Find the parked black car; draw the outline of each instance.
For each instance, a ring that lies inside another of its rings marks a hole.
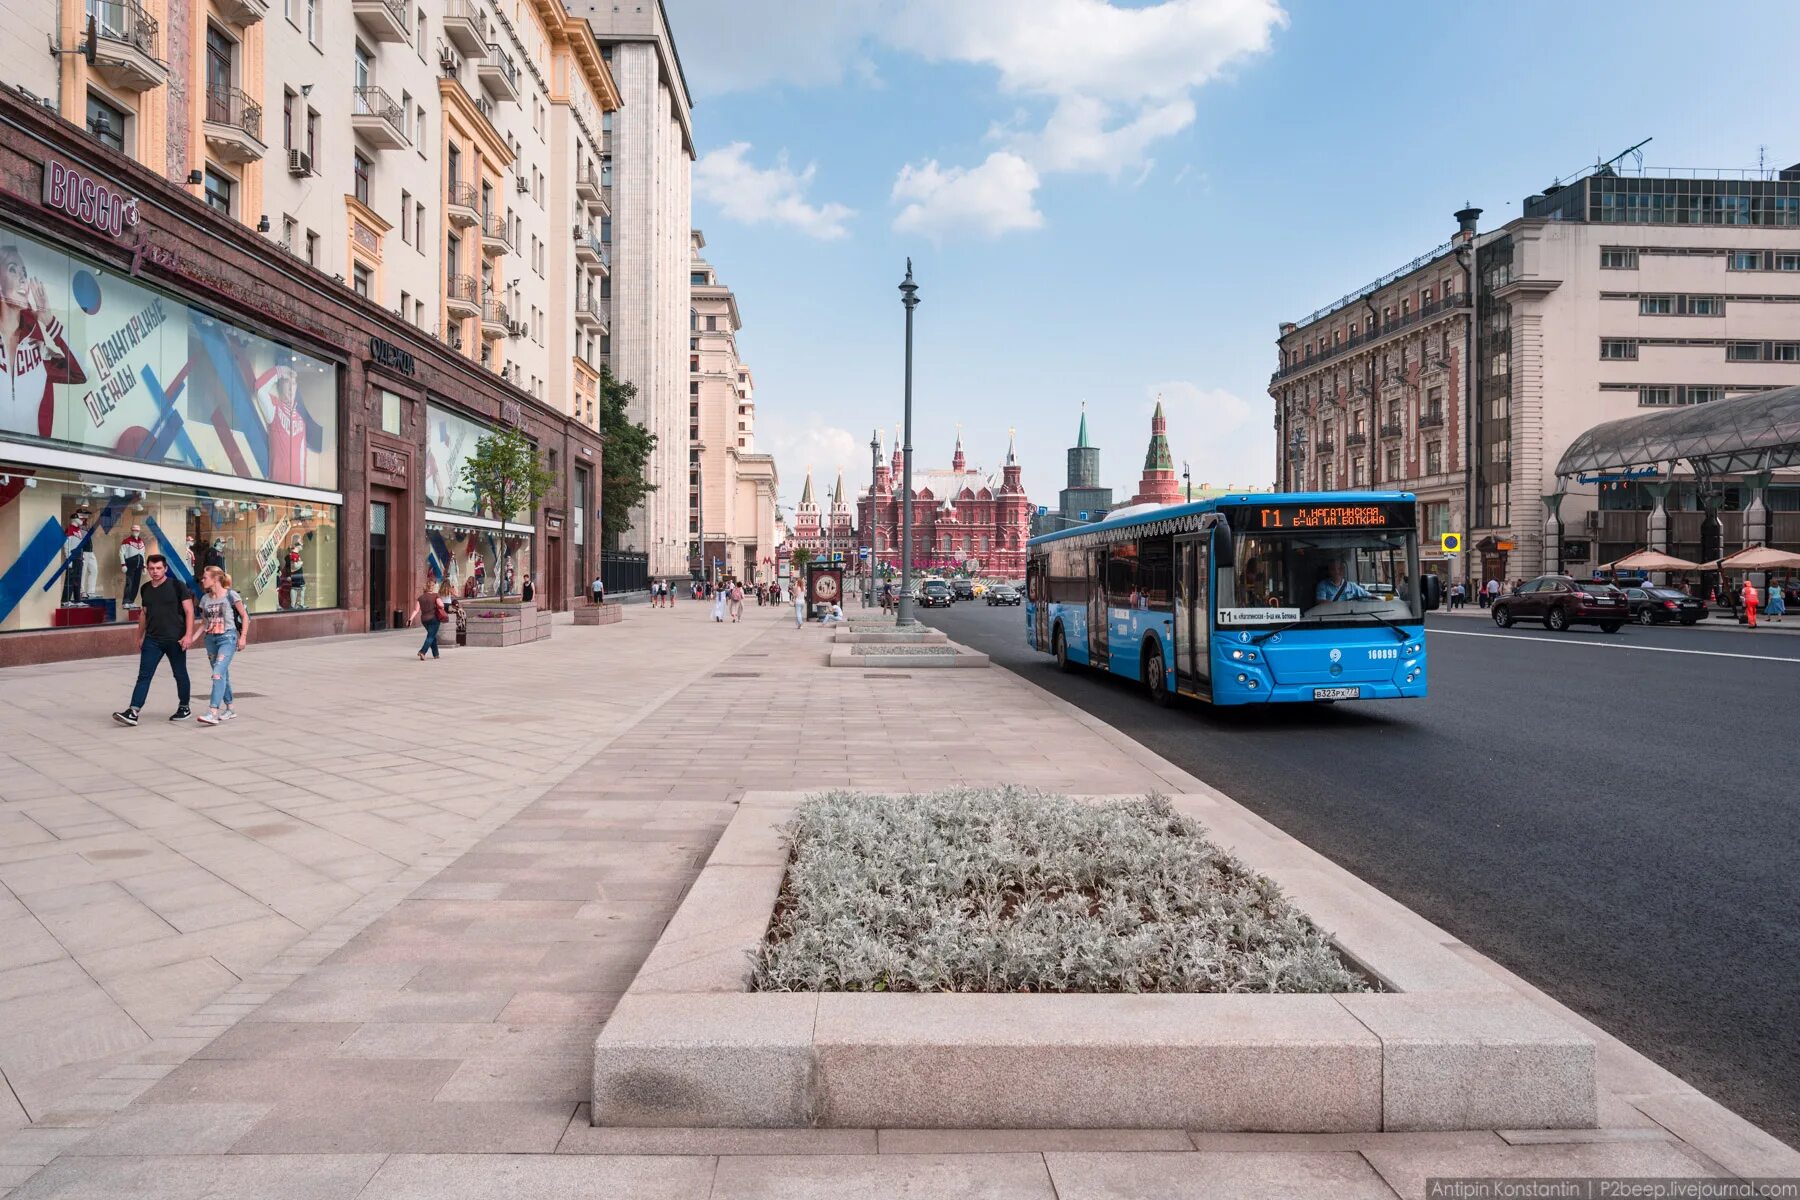
[[[957,578],[950,581],[953,599],[957,601],[973,600],[975,596],[973,582],[966,578]]]
[[[1541,619],[1546,628],[1561,632],[1575,624],[1595,624],[1605,633],[1617,632],[1629,617],[1625,594],[1611,584],[1578,581],[1568,576],[1546,575],[1529,581],[1510,594],[1499,597],[1492,606],[1491,617],[1502,628],[1509,628],[1518,620]]]
[[[1012,605],[1016,606],[1022,604],[1022,596],[1016,589],[1007,585],[994,585],[986,589],[985,597],[988,606],[1001,605]]]
[[[1678,622],[1683,625],[1692,625],[1708,615],[1707,606],[1701,601],[1677,589],[1647,585],[1624,587],[1631,619],[1643,625]]]
[[[920,607],[950,607],[953,602],[950,585],[941,580],[934,579],[922,583],[919,594]]]

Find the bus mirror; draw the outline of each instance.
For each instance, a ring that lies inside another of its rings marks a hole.
[[[1433,611],[1441,607],[1443,596],[1443,588],[1442,581],[1436,574],[1427,572],[1421,576],[1421,598],[1422,606],[1425,611]]]
[[[1219,569],[1234,569],[1234,543],[1229,526],[1222,524],[1212,526],[1211,550],[1215,566]]]

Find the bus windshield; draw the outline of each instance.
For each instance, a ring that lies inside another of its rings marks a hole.
[[[1416,586],[1418,572],[1415,535],[1412,530],[1346,530],[1242,534],[1236,538],[1234,602],[1240,610],[1267,612],[1266,620],[1276,623],[1330,621],[1397,621],[1421,619]]]

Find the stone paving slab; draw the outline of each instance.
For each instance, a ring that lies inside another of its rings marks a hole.
[[[0,1193],[12,1197],[291,1198],[688,1197],[1310,1195],[1401,1195],[1427,1172],[1693,1169],[1714,1163],[1681,1135],[1748,1168],[1785,1165],[1786,1152],[1602,1034],[1601,1123],[1617,1140],[1514,1145],[1494,1134],[1371,1134],[1327,1143],[1191,1133],[1186,1151],[1165,1131],[1011,1131],[594,1129],[562,1065],[606,1018],[747,791],[1023,782],[1074,793],[1211,792],[1123,735],[1000,669],[956,674],[955,703],[944,703],[942,681],[826,669],[813,638],[783,622],[784,609],[751,611],[741,625],[713,625],[700,604],[663,614],[636,608],[621,626],[565,631],[554,644],[468,652],[420,665],[401,636],[255,647],[281,728],[251,739],[252,717],[204,734],[153,725],[120,733],[144,760],[183,763],[179,776],[124,780],[104,753],[76,763],[60,750],[14,755],[15,730],[30,727],[46,748],[51,717],[117,706],[118,662],[11,671],[0,694],[0,865],[0,932],[21,921],[16,941],[0,936],[0,1003],[75,990],[69,964],[104,983],[208,957],[241,978],[123,1058],[77,1059],[34,1078],[73,1072],[33,1126],[0,1137]],[[63,949],[31,907],[114,903],[113,884],[160,919],[200,920],[233,889],[269,910],[266,916],[76,955]],[[304,906],[308,889],[341,886],[357,897],[305,928],[264,900]],[[440,706],[445,686],[457,693],[456,754],[416,714]],[[324,729],[335,751],[324,763],[289,746],[294,729]],[[1279,835],[1220,795],[1216,803],[1247,834]],[[1452,943],[1491,977],[1557,1012],[1561,1008]],[[392,857],[419,830],[439,839],[408,864]]]

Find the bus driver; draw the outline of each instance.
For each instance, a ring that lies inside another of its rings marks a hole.
[[[1316,590],[1315,601],[1321,603],[1342,600],[1367,600],[1376,598],[1360,585],[1346,578],[1345,565],[1342,559],[1333,559],[1327,564],[1325,577],[1320,580]]]

